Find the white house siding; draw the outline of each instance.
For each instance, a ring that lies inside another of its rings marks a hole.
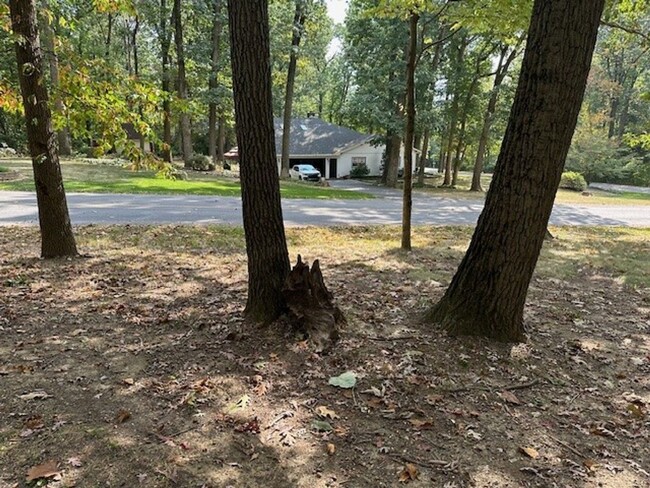
[[[384,149],[384,145],[374,146],[367,144],[363,144],[342,153],[338,159],[337,168],[337,178],[349,176],[352,168],[352,157],[366,157],[366,164],[370,171],[369,174],[375,176],[380,175],[380,170]],[[334,177],[334,175],[330,175],[330,177]]]

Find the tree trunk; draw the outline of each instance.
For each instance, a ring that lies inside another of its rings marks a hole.
[[[45,49],[48,54],[51,89],[54,99],[54,109],[59,116],[64,116],[65,108],[59,89],[60,83],[60,78],[58,58],[56,51],[55,31],[50,24],[48,18],[42,19],[43,33],[42,39]],[[70,135],[67,126],[63,126],[57,131],[58,151],[60,155],[70,156],[72,152],[71,148]]]
[[[167,7],[166,0],[161,0],[160,5],[160,39],[161,49],[162,77],[163,105],[163,134],[162,157],[165,162],[172,163],[172,143],[171,120],[171,82],[169,53],[171,45],[171,34],[168,30],[167,25]]]
[[[33,0],[11,0],[9,4],[13,31],[17,37],[15,48],[19,78],[25,113],[26,126],[34,174],[41,234],[41,257],[46,258],[78,255],[69,215],[55,140],[55,135],[52,129],[47,90],[43,81],[44,76],[38,27]]]
[[[479,335],[503,341],[524,341],[523,312],[528,288],[544,239],[556,192],[577,120],[586,84],[604,0],[535,0],[526,49],[515,98],[491,187],[469,247],[445,295],[425,316],[429,321],[438,322],[453,335]]]
[[[454,94],[451,110],[449,127],[447,137],[448,138],[446,142],[447,146],[445,151],[444,176],[442,186],[450,186],[452,182],[452,164],[453,146],[455,141],[458,118],[458,94]]]
[[[418,186],[423,187],[424,185],[425,168],[428,160],[427,155],[429,150],[429,146],[430,128],[426,126],[422,140],[420,160],[419,159],[418,178]]]
[[[290,134],[292,111],[293,97],[295,82],[298,53],[298,49],[301,41],[302,33],[305,21],[305,15],[303,9],[303,0],[296,0],[296,7],[292,27],[293,32],[285,93],[283,116],[283,126],[281,156],[281,178],[288,178],[290,165],[289,156]]]
[[[278,317],[285,307],[282,289],[290,268],[282,215],[276,155],[271,95],[271,80],[268,1],[244,2],[237,0],[228,0],[236,129],[239,151],[242,194],[243,220],[248,260],[248,296],[245,314],[256,321],[269,322]]]
[[[221,15],[223,0],[212,0],[213,14],[213,21],[211,39],[212,48],[211,61],[211,74],[209,78],[209,88],[211,92],[211,97],[209,105],[209,132],[208,137],[209,141],[209,155],[215,165],[223,160],[222,156],[223,152],[219,153],[218,147],[219,143],[220,120],[218,112],[217,102],[215,98],[218,87],[218,81],[219,67],[221,55],[221,41],[223,26]]]
[[[413,152],[414,146],[415,115],[415,75],[417,40],[417,35],[419,15],[412,12],[409,18],[409,42],[407,51],[406,84],[406,119],[404,153],[404,174],[402,224],[402,231],[401,248],[404,250],[411,250],[411,233],[412,199]]]
[[[217,144],[217,157],[218,161],[222,162],[225,160],[224,153],[225,155],[226,132],[225,134],[226,124],[225,117],[222,115],[219,119],[218,131]]]
[[[402,139],[396,132],[391,132],[390,139],[390,143],[387,147],[387,158],[385,172],[386,170],[386,186],[392,188],[397,187],[398,174],[399,170],[399,163]]]
[[[107,61],[110,56],[110,50],[112,39],[112,35],[113,23],[114,19],[112,14],[108,12],[108,19],[107,34],[105,42],[105,57]]]
[[[188,90],[186,76],[182,22],[181,7],[181,0],[174,0],[173,16],[174,20],[174,36],[177,58],[178,82],[178,96],[182,103],[186,103],[188,99]],[[191,167],[191,160],[193,151],[192,142],[191,123],[187,108],[182,108],[180,115],[180,125],[184,166],[187,168]]]

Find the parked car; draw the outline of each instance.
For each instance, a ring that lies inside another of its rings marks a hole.
[[[291,177],[299,180],[314,181],[320,181],[321,173],[314,166],[307,164],[300,164],[292,167],[289,172]]]

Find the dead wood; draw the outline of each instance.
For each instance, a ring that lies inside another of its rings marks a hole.
[[[310,270],[309,264],[303,263],[302,258],[299,254],[297,262],[286,279],[283,289],[283,293],[289,312],[289,318],[296,329],[305,334],[316,347],[317,352],[326,350],[332,347],[339,337],[339,327],[347,322],[340,309],[333,302],[333,295],[326,287],[320,267],[319,260],[315,260]]]

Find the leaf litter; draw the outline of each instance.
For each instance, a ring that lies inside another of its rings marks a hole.
[[[414,251],[408,256],[397,253],[396,228],[315,229],[287,231],[293,250],[314,258],[328,256],[322,265],[329,287],[351,323],[330,355],[315,355],[308,342],[278,327],[259,329],[240,320],[246,293],[246,273],[241,232],[212,227],[79,227],[78,241],[91,257],[54,263],[37,259],[36,230],[10,227],[0,238],[0,270],[12,285],[0,289],[1,414],[5,420],[0,435],[0,486],[20,484],[34,467],[68,485],[93,486],[105,479],[122,486],[245,486],[381,487],[407,483],[430,486],[548,486],[615,487],[648,486],[650,465],[648,430],[650,296],[646,288],[625,286],[614,268],[593,265],[594,255],[575,258],[574,275],[558,277],[553,253],[564,253],[573,240],[592,247],[592,241],[616,254],[617,239],[630,240],[626,230],[595,231],[580,229],[557,232],[559,240],[548,244],[532,283],[525,317],[531,341],[514,347],[475,339],[453,339],[414,319],[442,293],[462,255],[470,230],[419,227],[414,233]],[[46,464],[35,453],[49,450],[67,462]],[[649,238],[634,242],[647,253]],[[327,387],[331,377],[345,386]]]

